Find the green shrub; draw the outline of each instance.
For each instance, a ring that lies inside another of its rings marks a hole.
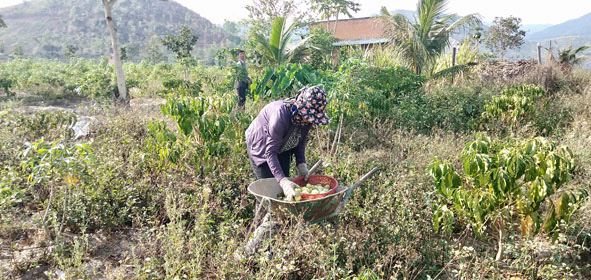
[[[462,131],[469,131],[475,128],[481,115],[484,111],[484,105],[491,97],[494,94],[490,88],[473,85],[460,87],[452,86],[439,89],[425,94],[425,98],[426,108],[424,113],[425,123],[425,129],[436,128],[457,132]]]
[[[14,94],[11,90],[10,92],[11,87],[13,87],[14,82],[11,80],[7,78],[0,75],[0,88],[2,88],[8,97],[9,97]]]
[[[511,223],[518,218],[521,228],[521,233],[525,235],[546,232],[550,234],[556,239],[558,226],[562,220],[568,224],[573,213],[581,201],[588,196],[584,189],[577,195],[563,191],[554,202],[550,198],[569,182],[574,166],[572,152],[566,147],[558,147],[553,143],[541,137],[530,139],[508,139],[504,141],[493,140],[480,134],[474,141],[467,143],[460,157],[463,174],[456,172],[453,164],[435,158],[427,170],[433,179],[439,197],[436,204],[433,223],[436,231],[444,227],[448,232],[457,221],[462,225],[470,228],[478,234],[484,233],[489,226],[500,232],[499,245],[503,240],[503,231],[512,229]],[[497,260],[502,252],[500,245]],[[547,205],[544,209],[543,202]]]
[[[502,129],[506,128],[510,130],[516,129],[520,124],[529,121],[535,113],[535,101],[546,94],[545,90],[539,86],[522,84],[510,86],[504,89],[499,96],[492,97],[492,100],[485,105],[485,111],[482,115],[483,122],[488,124],[494,128],[501,126]]]
[[[335,72],[332,79],[326,79],[331,82],[328,83],[329,99],[330,105],[328,109],[331,116],[335,117],[343,114],[351,120],[363,118],[389,118],[396,106],[405,101],[408,96],[417,97],[421,87],[425,79],[423,76],[417,76],[407,69],[400,67],[379,68],[370,66],[358,60],[351,60],[341,66],[338,72]]]
[[[260,80],[254,80],[251,86],[252,94],[255,101],[259,98],[278,99],[293,96],[297,90],[304,86],[309,86],[318,84],[322,84],[322,75],[318,72],[308,65],[302,64],[289,64],[275,68],[270,68],[265,71]]]
[[[565,96],[554,95],[549,97],[544,98],[536,103],[536,109],[532,118],[532,122],[538,134],[544,136],[557,135],[561,135],[564,131],[573,121],[573,110],[569,104],[565,102]]]

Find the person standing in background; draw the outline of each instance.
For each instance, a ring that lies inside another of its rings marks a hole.
[[[238,108],[240,109],[244,108],[245,101],[246,97],[246,91],[247,87],[249,87],[252,82],[248,75],[248,68],[244,58],[246,58],[244,50],[238,50],[238,56],[239,60],[236,64],[238,74],[236,79],[234,83],[234,87],[236,88],[238,95]]]

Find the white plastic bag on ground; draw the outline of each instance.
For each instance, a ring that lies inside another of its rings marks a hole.
[[[73,125],[70,127],[74,132],[74,140],[87,136],[89,134],[91,125],[97,125],[98,123],[97,119],[93,117],[82,116],[82,117],[77,118],[77,122]]]

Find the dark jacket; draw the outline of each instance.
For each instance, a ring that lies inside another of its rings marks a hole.
[[[275,101],[266,105],[252,122],[249,127],[245,132],[247,149],[250,157],[257,166],[267,163],[273,175],[278,182],[285,177],[280,165],[278,158],[279,151],[287,141],[295,126],[291,121],[291,112],[282,101]],[[312,125],[310,124],[301,128],[301,137],[295,151],[296,165],[302,163],[306,162],[305,155],[305,150],[309,131]]]

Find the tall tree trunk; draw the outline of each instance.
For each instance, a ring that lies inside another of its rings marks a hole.
[[[111,39],[113,52],[113,61],[115,65],[117,81],[118,91],[119,94],[118,99],[121,103],[125,104],[129,104],[129,98],[127,94],[127,91],[124,73],[119,50],[118,43],[117,34],[112,17],[112,13],[111,11],[113,6],[117,0],[102,0],[104,7],[105,11],[105,15]]]

